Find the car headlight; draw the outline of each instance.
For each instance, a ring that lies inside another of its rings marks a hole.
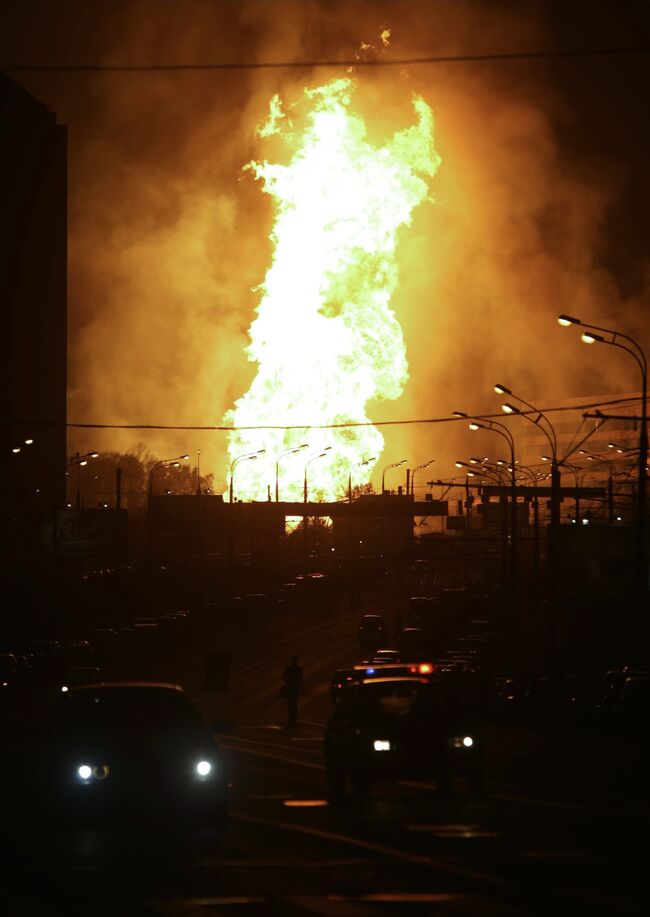
[[[211,773],[212,769],[212,765],[209,761],[205,760],[200,760],[195,767],[197,774],[201,777],[207,777]]]
[[[448,746],[455,748],[471,748],[475,744],[474,739],[470,736],[461,736],[453,737],[448,740]]]
[[[94,765],[82,764],[77,769],[77,775],[82,781],[87,782],[92,778],[97,781],[103,781],[109,776],[110,770],[108,764]]]
[[[376,739],[373,744],[374,750],[378,752],[381,751],[389,751],[391,748],[391,744],[389,740],[382,740]]]

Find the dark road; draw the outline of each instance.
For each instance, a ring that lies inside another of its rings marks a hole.
[[[230,688],[206,693],[198,671],[188,671],[188,687],[209,722],[217,716],[235,721],[232,732],[222,737],[228,768],[230,819],[224,830],[179,828],[169,824],[136,824],[118,827],[35,827],[6,834],[1,886],[11,914],[87,913],[90,901],[96,914],[254,914],[399,915],[403,914],[532,915],[559,912],[604,914],[644,912],[650,805],[627,795],[624,784],[617,795],[597,793],[598,773],[594,737],[558,732],[551,737],[500,728],[487,728],[489,784],[484,798],[468,796],[461,785],[453,797],[441,796],[434,784],[407,781],[377,786],[369,796],[342,812],[328,806],[322,743],[324,725],[331,708],[329,686],[332,670],[358,658],[356,610],[328,620],[305,622],[299,633],[285,630],[266,642],[265,648],[238,652]],[[298,652],[306,677],[298,727],[286,728],[286,706],[277,689],[287,653]],[[556,750],[545,785],[530,763],[548,746]],[[595,777],[576,795],[576,762]],[[592,760],[583,760],[590,741]]]

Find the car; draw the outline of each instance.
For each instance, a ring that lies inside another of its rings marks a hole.
[[[386,623],[383,615],[377,614],[365,614],[362,618],[358,630],[358,635],[360,646],[365,649],[374,650],[380,646],[386,634]]]
[[[102,672],[101,667],[95,666],[71,666],[66,669],[65,674],[64,682],[61,687],[62,693],[74,686],[89,684],[96,684],[100,682],[102,677]]]
[[[19,676],[20,670],[19,662],[17,656],[12,653],[3,653],[0,653],[0,687],[8,688],[14,686],[15,682]]]
[[[484,780],[484,758],[483,743],[470,715],[455,704],[449,702],[440,683],[429,677],[414,674],[360,679],[348,685],[326,726],[324,742],[324,752],[329,799],[332,805],[342,805],[366,796],[374,782],[411,779],[435,781],[441,791],[448,792],[454,787],[457,778],[463,778],[466,789],[473,794],[482,792]]]
[[[331,680],[331,694],[332,702],[336,704],[349,686],[360,682],[364,679],[419,675],[431,678],[436,676],[438,672],[437,668],[433,663],[425,661],[409,663],[374,662],[370,661],[345,669],[340,669],[335,672]]]
[[[220,747],[194,704],[179,685],[153,682],[113,682],[73,687],[60,694],[50,710],[34,754],[32,770],[29,776],[30,792],[38,809],[58,819],[66,818],[90,824],[138,819],[218,825],[223,822],[227,813],[227,782],[224,759]]]
[[[399,650],[391,648],[381,648],[376,650],[368,661],[370,663],[377,664],[392,663],[396,663],[400,662],[400,654]]]
[[[398,647],[401,659],[409,661],[420,658],[425,653],[426,645],[425,633],[421,628],[415,627],[404,627],[398,637]]]

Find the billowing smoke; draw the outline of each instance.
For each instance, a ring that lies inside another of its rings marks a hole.
[[[631,135],[629,169],[623,144],[606,139],[609,119],[624,116],[604,106],[601,134],[580,132],[580,117],[589,115],[586,132],[594,127],[593,113],[571,107],[583,83],[600,78],[598,61],[552,65],[548,62],[464,63],[358,70],[358,106],[378,142],[409,124],[413,94],[420,95],[434,112],[441,165],[432,184],[435,205],[419,208],[399,243],[399,281],[393,301],[405,338],[411,380],[400,400],[369,405],[372,420],[418,418],[497,409],[491,385],[498,380],[545,404],[580,393],[638,389],[634,367],[610,353],[600,361],[555,325],[561,310],[644,333],[644,262],[621,254],[627,243],[608,231],[630,207],[629,190],[638,158],[638,139]],[[70,125],[70,420],[113,423],[216,424],[249,387],[256,369],[246,360],[247,333],[260,298],[252,291],[263,279],[271,258],[272,205],[243,165],[261,157],[256,130],[276,92],[290,96],[333,77],[337,71],[310,69],[40,76],[16,76]],[[553,20],[544,18],[545,4],[451,2],[299,1],[160,4],[152,0],[104,4],[32,4],[1,31],[2,58],[60,62],[160,62],[322,60],[353,56],[361,41],[376,42],[382,29],[391,28],[390,56],[401,58],[500,50],[538,50],[558,41]],[[70,449],[123,449],[141,439],[162,458],[201,449],[201,464],[225,486],[226,438],[224,433],[112,432],[70,434]],[[436,456],[438,473],[444,474],[466,438],[457,425],[384,427],[386,445],[378,466],[407,457],[411,466]],[[627,43],[618,36],[576,31],[572,44]],[[630,63],[611,60],[612,90],[630,80]],[[38,47],[31,32],[36,8],[41,12]]]

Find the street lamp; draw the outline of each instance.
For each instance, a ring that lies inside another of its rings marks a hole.
[[[604,453],[594,453],[580,449],[580,454],[585,455],[588,460],[597,464],[602,463],[606,463],[608,471],[607,492],[608,521],[610,524],[614,522],[613,489],[613,469],[617,461],[609,457]],[[607,447],[615,448],[618,453],[624,451],[610,442]]]
[[[637,557],[639,580],[643,591],[647,589],[645,572],[646,558],[646,483],[648,451],[647,416],[647,361],[645,353],[640,344],[630,336],[618,331],[598,326],[562,313],[558,318],[558,323],[564,327],[577,325],[585,329],[580,339],[587,344],[600,343],[619,348],[633,357],[641,373],[642,389],[641,423],[639,441],[637,501]],[[602,335],[610,335],[609,340]]]
[[[275,469],[275,499],[276,503],[279,502],[279,461],[284,455],[295,454],[308,447],[308,443],[304,443],[296,447],[291,447],[283,450],[276,456]]]
[[[235,458],[231,464],[230,471],[229,498],[230,505],[234,502],[234,490],[233,486],[234,478],[234,471],[238,463],[247,460],[256,460],[258,456],[266,453],[266,449],[263,448],[254,452],[244,454]]]
[[[510,614],[513,642],[515,638],[515,594],[517,586],[517,512],[515,468],[516,464],[514,439],[510,430],[499,421],[482,418],[471,418],[469,425],[470,430],[475,431],[482,429],[496,433],[508,443],[510,454],[511,497],[511,530],[510,553],[510,580],[511,602]]]
[[[411,474],[411,495],[414,496],[414,481],[416,472],[417,472],[427,467],[431,464],[435,462],[435,459],[431,459],[419,465],[414,468]]]
[[[76,508],[80,510],[81,502],[81,467],[87,465],[88,458],[98,458],[99,453],[92,451],[81,455],[77,452],[66,465],[66,468],[74,466],[77,466],[77,483],[76,504]]]
[[[510,401],[502,403],[502,409],[505,413],[519,414],[533,424],[543,433],[550,445],[552,454],[551,467],[551,512],[548,547],[549,582],[551,594],[553,599],[556,587],[557,569],[557,559],[560,519],[560,476],[558,466],[558,454],[557,435],[554,427],[546,415],[536,407],[504,385],[497,383],[494,387],[495,392],[509,396],[537,414],[536,418],[522,411]],[[549,654],[554,657],[554,646],[549,646]],[[554,642],[554,634],[549,639]]]
[[[323,448],[322,452],[316,454],[309,458],[304,467],[303,497],[304,503],[308,503],[308,489],[307,468],[312,462],[326,456],[327,452],[331,450],[331,445]]]
[[[151,512],[151,501],[153,490],[153,483],[154,475],[157,469],[163,466],[173,466],[178,467],[181,461],[185,461],[189,459],[189,454],[185,454],[176,457],[159,461],[153,464],[149,472],[147,494],[147,513],[146,546],[146,569],[150,570],[151,558],[152,535]]]
[[[404,459],[397,462],[386,465],[382,471],[381,491],[383,495],[385,492],[385,475],[387,471],[393,468],[398,467],[406,463],[407,459]]]
[[[576,491],[575,496],[575,509],[576,523],[580,524],[580,503],[579,492],[580,488],[579,469],[574,465],[564,460],[557,460],[556,464],[561,467],[565,467],[572,471],[574,475]],[[544,455],[541,457],[543,462],[552,462],[552,458],[548,456]]]
[[[371,457],[356,463],[350,466],[348,483],[348,502],[351,503],[352,501],[352,470],[355,468],[367,465],[371,462],[375,461],[375,457]]]

